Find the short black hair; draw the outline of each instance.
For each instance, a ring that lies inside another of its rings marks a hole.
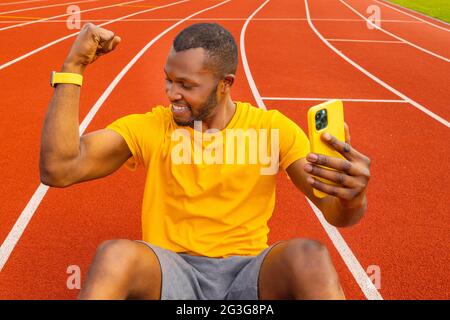
[[[235,74],[237,69],[238,59],[238,54],[236,42],[230,32],[220,25],[216,23],[198,23],[190,26],[181,31],[175,38],[173,42],[173,47],[176,52],[182,51],[195,48],[202,48],[206,51],[207,60],[205,63],[209,69],[211,69],[219,79],[227,74]]]

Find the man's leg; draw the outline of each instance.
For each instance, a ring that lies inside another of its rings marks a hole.
[[[158,259],[153,251],[146,245],[138,242],[127,240],[111,240],[103,243],[98,247],[93,263],[90,268],[87,278],[78,297],[80,299],[160,299],[161,289],[161,268]]]
[[[300,239],[293,239],[288,241],[278,244],[271,249],[265,258],[262,264],[259,277],[259,298],[263,300],[266,299],[345,299],[337,274],[327,250],[323,245],[316,241]]]

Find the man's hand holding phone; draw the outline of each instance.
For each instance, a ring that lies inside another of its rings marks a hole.
[[[304,167],[305,171],[313,176],[320,177],[328,181],[332,181],[335,185],[322,182],[311,176],[307,177],[307,182],[314,188],[339,199],[343,207],[351,209],[359,207],[364,204],[365,198],[365,191],[370,178],[370,159],[365,155],[350,146],[350,135],[348,125],[344,123],[345,131],[345,142],[339,140],[335,137],[327,133],[323,133],[321,136],[322,141],[341,154],[345,159],[338,158],[316,153],[309,153],[306,158],[309,162]],[[333,168],[334,170],[327,169],[323,167]]]

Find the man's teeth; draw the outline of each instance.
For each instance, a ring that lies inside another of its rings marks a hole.
[[[174,109],[175,110],[180,111],[184,110],[189,109],[189,107],[181,106],[172,105],[172,106]]]

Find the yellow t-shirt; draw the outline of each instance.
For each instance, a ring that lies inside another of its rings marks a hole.
[[[252,106],[248,103],[237,102],[235,114],[226,128],[220,131],[203,133],[190,127],[181,127],[174,122],[170,107],[157,106],[145,114],[132,114],[119,119],[107,126],[121,135],[127,143],[132,155],[125,165],[133,171],[139,164],[145,166],[147,173],[142,208],[142,226],[143,240],[170,250],[211,257],[225,257],[233,255],[256,255],[267,246],[267,238],[269,230],[267,223],[273,212],[275,200],[276,173],[279,167],[285,170],[292,162],[305,156],[309,151],[309,140],[300,127],[277,110],[266,111]]]

